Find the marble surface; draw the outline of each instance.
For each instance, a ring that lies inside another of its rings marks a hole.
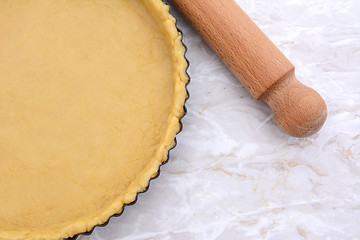
[[[162,169],[160,177],[151,183],[150,191],[141,195],[135,205],[127,208],[121,218],[113,218],[105,228],[97,228],[91,236],[80,236],[80,240],[92,240],[199,239],[213,240],[218,239],[269,239],[273,240],[292,239],[308,239],[351,240],[360,239],[360,0],[239,0],[237,1],[295,65],[299,79],[319,92],[327,102],[329,117],[320,133],[306,139],[295,139],[278,130],[271,112],[265,104],[255,101],[251,97],[179,15],[175,13],[189,49],[187,56],[192,64],[189,70],[192,81],[189,87],[191,97],[187,104],[188,114],[183,120],[184,130],[178,137],[178,147],[172,151],[170,160]]]

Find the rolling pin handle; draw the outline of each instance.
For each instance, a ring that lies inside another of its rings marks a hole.
[[[294,72],[293,70],[286,76],[280,80],[258,99],[265,102],[272,110],[276,121],[279,127],[288,134],[295,137],[307,137],[319,131],[323,125],[327,117],[327,107],[322,97],[314,90],[306,86],[296,79]]]

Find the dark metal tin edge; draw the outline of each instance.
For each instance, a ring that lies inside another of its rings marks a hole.
[[[151,182],[159,177],[161,171],[161,167],[167,163],[169,161],[170,157],[170,151],[176,147],[177,145],[177,139],[175,135],[174,142],[174,146],[168,150],[167,158],[164,162],[160,164],[157,174],[149,180],[149,183],[145,190],[138,192],[133,202],[126,204],[124,204],[122,208],[120,213],[117,213],[109,217],[109,218],[106,222],[102,224],[96,225],[89,231],[87,232],[79,233],[76,235],[70,238],[64,239],[62,240],[75,240],[82,235],[85,236],[91,235],[95,229],[95,228],[100,227],[105,227],[110,221],[113,217],[120,217],[124,212],[126,207],[134,205],[137,201],[140,194],[147,192],[150,188]],[[186,116],[187,112],[186,103],[190,97],[189,91],[188,90],[188,86],[191,80],[189,73],[188,75],[188,70],[190,66],[190,62],[186,56],[188,49],[185,43],[184,42],[184,37],[183,32],[179,29],[177,21],[176,20],[176,26],[177,30],[181,33],[181,41],[183,45],[185,48],[184,57],[187,63],[186,72],[187,78],[188,76],[188,81],[185,86],[186,91],[187,95],[186,99],[185,99],[183,107],[184,111],[183,115],[179,118],[180,128],[176,135],[178,135],[183,129],[183,125],[182,121],[185,116]],[[163,2],[169,6],[169,13],[173,16],[171,13],[171,6],[166,0],[162,0],[162,3]]]

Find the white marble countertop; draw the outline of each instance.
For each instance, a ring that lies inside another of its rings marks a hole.
[[[309,138],[297,139],[288,136],[278,129],[271,112],[266,105],[253,99],[229,72],[226,68],[184,21],[180,16],[176,15],[189,49],[187,55],[191,64],[189,71],[192,81],[189,87],[191,97],[187,104],[188,114],[183,120],[184,130],[178,137],[178,146],[171,153],[170,161],[163,167],[160,177],[152,182],[148,192],[139,196],[138,202],[133,206],[127,207],[121,217],[112,219],[106,227],[96,229],[92,235],[78,237],[82,240],[93,240],[198,239],[211,240],[253,239],[286,240],[308,239],[351,240],[360,239],[360,0],[239,0],[237,1],[294,64],[297,70],[297,76],[301,81],[317,90],[328,104],[328,119],[321,132]]]

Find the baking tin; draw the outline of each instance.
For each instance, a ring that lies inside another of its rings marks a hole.
[[[161,170],[161,166],[162,166],[168,162],[170,157],[170,151],[176,147],[177,145],[177,141],[176,136],[174,140],[175,142],[174,146],[170,149],[169,150],[167,156],[167,160],[162,163],[159,167],[157,174],[152,178],[149,181],[149,183],[145,190],[138,192],[133,202],[126,204],[124,204],[121,210],[121,212],[113,215],[104,223],[99,225],[95,225],[90,231],[86,232],[80,233],[70,238],[64,239],[62,240],[76,240],[79,236],[84,235],[91,235],[95,228],[98,227],[105,227],[113,217],[119,217],[124,213],[125,207],[134,205],[137,201],[138,198],[140,194],[147,192],[149,190],[151,181],[159,177]],[[183,107],[184,111],[183,117],[182,115],[179,120],[180,124],[180,129],[177,133],[176,135],[177,135],[182,131],[183,127],[182,119],[184,118],[187,113],[186,103],[190,96],[189,92],[187,87],[191,80],[189,75],[188,72],[188,68],[190,67],[190,63],[186,56],[187,51],[188,49],[185,43],[184,44],[184,39],[183,32],[179,29],[177,21],[176,22],[176,27],[179,33],[181,33],[181,41],[185,49],[184,57],[187,63],[186,72],[187,78],[188,76],[188,81],[185,86],[187,95],[187,97],[184,102],[184,103]],[[171,12],[171,6],[166,0],[162,0],[165,4],[169,6],[169,12],[173,17],[175,17]]]

